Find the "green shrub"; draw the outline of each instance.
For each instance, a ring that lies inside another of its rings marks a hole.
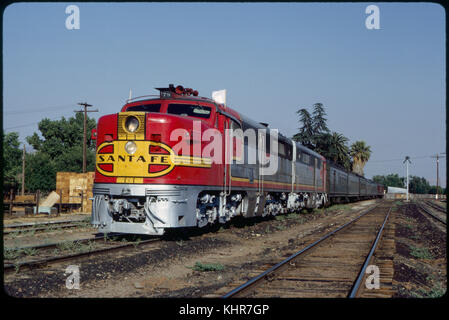
[[[220,271],[224,270],[224,266],[222,264],[218,264],[206,263],[196,262],[194,266],[190,268],[196,271],[206,272],[209,271]]]

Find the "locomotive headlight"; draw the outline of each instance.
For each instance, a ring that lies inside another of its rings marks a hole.
[[[132,154],[131,155],[135,153],[137,149],[137,145],[132,141],[128,141],[125,145],[125,150],[128,154]]]
[[[129,116],[126,120],[125,122],[125,126],[126,130],[132,133],[136,132],[139,127],[139,122],[137,118],[133,116]]]

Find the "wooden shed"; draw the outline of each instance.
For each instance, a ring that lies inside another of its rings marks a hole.
[[[56,179],[56,192],[61,195],[62,192],[62,203],[79,204],[82,202],[82,212],[91,212],[92,201],[87,199],[94,197],[92,191],[95,173],[93,172],[82,173],[66,172],[57,172]]]

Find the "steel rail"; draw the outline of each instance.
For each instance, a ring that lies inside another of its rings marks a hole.
[[[53,230],[52,228],[51,230],[46,227],[32,228],[26,228],[19,230],[4,230],[3,233],[4,235],[17,234],[31,232],[36,232],[51,231],[55,231],[59,229],[66,229],[70,228],[83,227],[79,224],[67,224],[63,225],[55,226]],[[87,226],[84,228],[92,228],[91,226]]]
[[[116,233],[110,233],[112,234],[107,234],[107,238],[105,238],[104,234],[96,234],[95,237],[88,238],[84,238],[71,240],[67,240],[59,242],[49,243],[38,245],[25,246],[19,247],[15,247],[11,248],[5,247],[6,248],[4,249],[17,251],[29,249],[47,249],[54,248],[61,244],[69,242],[78,243],[82,243],[92,241],[97,241],[105,239],[112,237],[124,236],[126,234]]]
[[[343,229],[351,225],[367,214],[378,208],[380,204],[378,204],[366,210],[365,210],[356,218],[348,222],[322,237],[311,244],[300,250],[257,276],[254,277],[247,282],[232,290],[226,294],[221,297],[223,298],[229,298],[236,295],[241,292],[245,291],[256,283],[286,264],[297,257],[309,250],[338,232]]]
[[[87,257],[93,255],[109,252],[122,249],[127,247],[136,246],[136,243],[127,243],[122,245],[98,249],[90,251],[66,255],[37,260],[27,261],[16,263],[8,264],[4,265],[4,269],[5,273],[13,271],[22,267],[28,267],[28,268],[41,266],[50,263],[60,262],[77,258],[82,257]],[[155,239],[150,239],[139,242],[137,245],[147,244],[153,242],[160,241],[160,237]]]
[[[2,226],[5,228],[17,228],[26,227],[41,226],[48,225],[61,224],[78,222],[89,221],[85,218],[81,219],[65,220],[52,221],[42,222],[20,223],[12,224]]]
[[[354,284],[351,291],[348,296],[350,298],[354,298],[356,297],[358,293],[363,279],[364,279],[366,270],[371,260],[381,238],[384,230],[384,228],[390,215],[392,208],[390,208],[386,216],[380,229],[377,234],[376,238],[369,252]]]
[[[424,201],[424,203],[425,203],[431,207],[441,212],[446,213],[447,209],[434,203],[430,201]]]
[[[76,220],[58,221],[42,223],[36,223],[22,224],[10,225],[4,226],[3,232],[4,235],[25,233],[33,231],[36,232],[46,231],[46,230],[50,231],[48,228],[50,227],[53,228],[51,231],[55,230],[60,229],[70,228],[83,227],[81,223],[88,222],[88,221],[84,219],[80,220]],[[12,230],[4,230],[5,229],[14,229]],[[91,226],[86,226],[84,227],[88,228]]]
[[[433,218],[442,223],[445,225],[446,225],[446,221],[430,212],[430,211],[421,204],[417,203],[419,209],[420,209]]]

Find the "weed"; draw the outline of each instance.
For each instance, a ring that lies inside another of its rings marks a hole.
[[[181,241],[176,241],[176,244],[181,247],[184,245],[183,240],[179,240]]]
[[[140,237],[138,237],[133,244],[136,249],[137,247],[140,243],[141,241]]]
[[[348,210],[352,208],[348,205],[344,204],[335,204],[337,205],[333,205],[328,208],[327,209],[328,212],[332,212],[342,210]]]
[[[216,264],[196,262],[194,266],[192,267],[187,267],[196,271],[204,272],[213,271],[220,271],[224,270],[224,266],[221,264]]]
[[[274,227],[278,230],[285,230],[286,228],[287,227],[283,225],[279,225]]]
[[[441,284],[438,284],[432,288],[427,294],[427,297],[432,298],[437,298],[441,297],[445,294],[446,290],[439,285]]]
[[[295,213],[293,212],[294,213],[290,213],[286,215],[286,218],[289,219],[294,219],[296,220],[299,219],[303,218],[301,217]]]
[[[414,219],[410,217],[409,217],[404,218],[408,221],[406,222],[413,223],[415,220]]]
[[[36,254],[37,252],[38,251],[34,248],[23,248],[21,251],[27,256],[32,256]]]
[[[411,250],[410,254],[415,257],[421,259],[433,259],[433,255],[431,254],[427,248],[420,248],[412,246],[410,246],[410,250]]]
[[[95,246],[94,242],[90,241],[87,241],[86,244],[78,243],[78,248],[76,249],[80,252],[89,252],[93,250]]]
[[[20,250],[11,249],[7,248],[5,248],[4,253],[4,259],[7,260],[12,260],[18,258],[20,255]]]
[[[65,241],[57,244],[57,249],[61,250],[62,251],[74,251],[76,248],[76,243],[72,241]]]
[[[437,298],[441,297],[445,294],[446,290],[439,285],[441,284],[438,284],[434,286],[428,291],[427,291],[424,289],[420,288],[415,292],[411,292],[411,296],[415,298]]]

